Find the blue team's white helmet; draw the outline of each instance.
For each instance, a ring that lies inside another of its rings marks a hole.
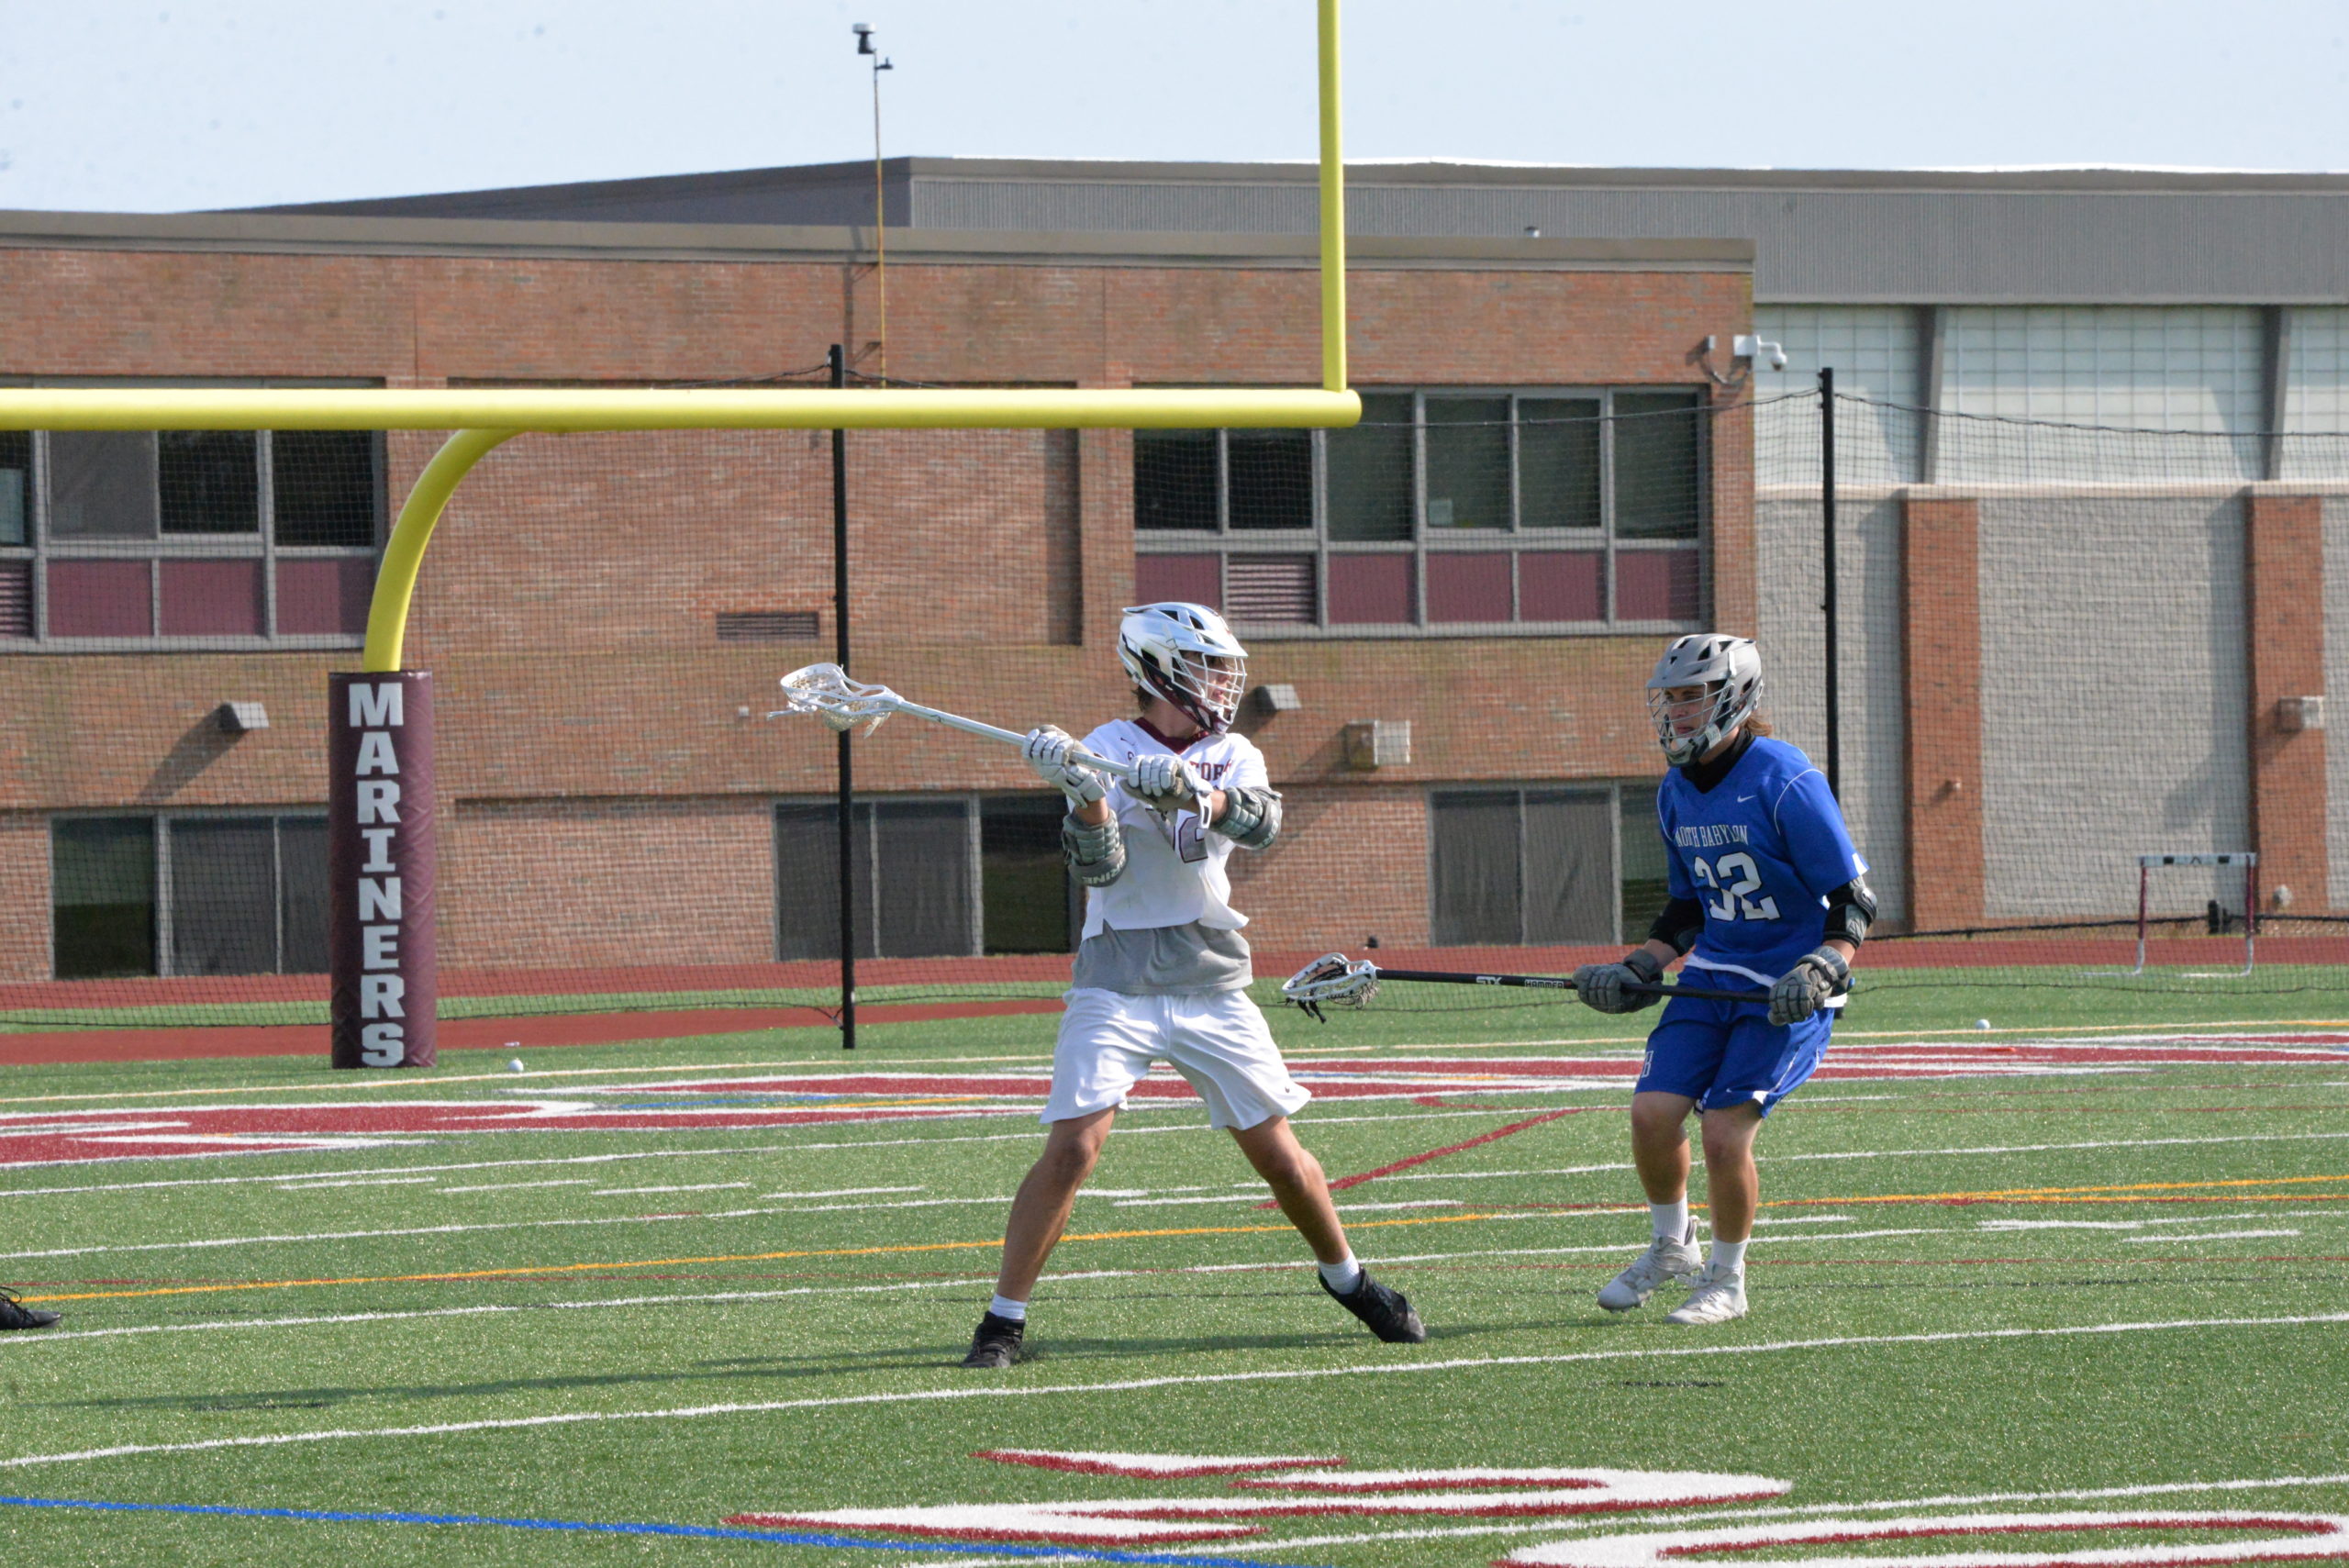
[[[1139,688],[1169,701],[1208,734],[1223,734],[1235,717],[1244,687],[1246,651],[1219,615],[1203,606],[1184,602],[1162,602],[1123,609],[1119,639],[1119,661]]]
[[[1711,633],[1684,636],[1666,647],[1646,685],[1649,711],[1668,762],[1677,768],[1699,759],[1754,713],[1763,691],[1763,676],[1758,647],[1750,639]],[[1693,689],[1701,694],[1673,700],[1666,694]]]

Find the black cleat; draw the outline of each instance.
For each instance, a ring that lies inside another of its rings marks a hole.
[[[26,1307],[19,1305],[15,1292],[0,1286],[0,1330],[43,1329],[59,1321],[61,1315],[54,1311]]]
[[[1030,1359],[1030,1353],[1023,1344],[1024,1322],[1008,1320],[990,1311],[985,1314],[974,1335],[971,1350],[960,1364],[965,1368],[986,1370],[1004,1370]]]
[[[1389,1343],[1421,1343],[1428,1338],[1423,1323],[1405,1295],[1377,1283],[1364,1270],[1353,1291],[1341,1295],[1323,1279],[1319,1280],[1323,1289],[1369,1328],[1377,1339]]]

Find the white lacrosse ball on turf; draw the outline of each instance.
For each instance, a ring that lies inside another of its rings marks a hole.
[[[1986,1018],[1978,1018],[1974,1026],[1976,1030],[1988,1030],[1992,1029],[1990,1021]]]
[[[509,1061],[507,1065],[509,1072],[518,1073],[526,1072],[525,1062],[518,1057]]]

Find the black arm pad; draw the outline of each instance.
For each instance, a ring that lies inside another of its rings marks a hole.
[[[1863,874],[1826,894],[1827,916],[1822,940],[1840,939],[1857,946],[1865,940],[1878,910],[1876,896]]]
[[[1692,950],[1704,929],[1703,905],[1699,899],[1691,897],[1671,899],[1652,925],[1648,938],[1670,946],[1684,956]]]
[[[1225,804],[1222,813],[1210,824],[1211,830],[1227,837],[1241,849],[1259,850],[1268,847],[1281,828],[1282,815],[1281,796],[1271,789],[1253,786],[1227,786],[1224,791]]]

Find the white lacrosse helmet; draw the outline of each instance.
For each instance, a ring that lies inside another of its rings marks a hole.
[[[1646,685],[1649,711],[1668,762],[1675,767],[1687,765],[1705,755],[1755,711],[1764,687],[1759,649],[1752,639],[1709,633],[1683,636],[1666,647]],[[1701,695],[1672,700],[1667,693],[1701,688]]]
[[[1169,701],[1208,734],[1222,734],[1233,721],[1244,688],[1246,652],[1219,615],[1203,606],[1183,602],[1163,602],[1123,609],[1118,650],[1122,666],[1140,688]]]

